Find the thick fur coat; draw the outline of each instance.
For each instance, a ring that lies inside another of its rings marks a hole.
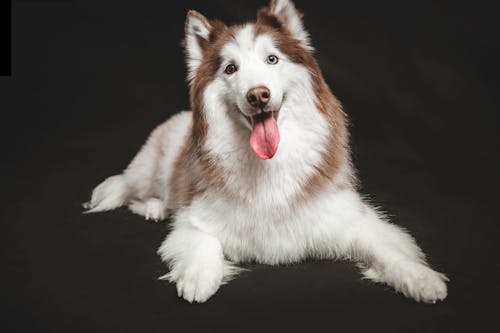
[[[172,215],[172,230],[158,250],[159,255],[168,265],[169,271],[163,278],[177,284],[178,295],[189,301],[204,302],[238,271],[236,263],[249,261],[270,264],[294,263],[309,258],[346,258],[356,262],[366,278],[389,285],[401,293],[418,301],[434,303],[447,296],[446,277],[430,268],[423,253],[409,234],[391,223],[360,197],[355,188],[355,179],[350,157],[346,115],[326,84],[313,54],[308,34],[303,26],[302,17],[290,0],[274,0],[269,6],[258,11],[256,23],[228,26],[217,20],[210,21],[196,11],[187,12],[185,44],[192,110],[177,114],[154,130],[144,146],[122,174],[108,178],[94,190],[90,201],[86,205],[88,212],[106,211],[124,205],[149,219],[160,220]]]

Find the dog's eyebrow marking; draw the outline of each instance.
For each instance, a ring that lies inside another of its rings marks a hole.
[[[253,38],[253,42],[255,43],[259,37],[266,36],[271,36],[272,32],[272,30],[265,29],[265,31],[263,28],[256,25],[254,25]]]

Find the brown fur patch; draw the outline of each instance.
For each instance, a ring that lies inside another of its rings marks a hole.
[[[192,144],[192,137],[188,136],[173,167],[173,173],[171,177],[171,184],[170,201],[172,208],[176,209],[187,206],[190,204],[196,192],[196,184],[193,177],[195,173],[191,165],[194,161],[194,155],[192,152],[193,145]],[[192,132],[193,128],[188,131]]]

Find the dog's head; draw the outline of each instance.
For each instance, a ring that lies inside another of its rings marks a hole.
[[[304,64],[309,63],[315,64],[311,54],[312,49],[307,33],[304,29],[301,15],[290,0],[272,0],[269,6],[259,10],[256,22],[243,25],[228,26],[217,20],[209,21],[202,15],[194,11],[189,11],[187,16],[185,45],[188,69],[188,79],[191,85],[192,108],[195,113],[204,111],[208,96],[204,95],[208,84],[216,83],[218,98],[224,98],[224,104],[230,106],[227,111],[238,122],[250,130],[250,144],[255,154],[262,159],[272,158],[276,152],[280,140],[280,136],[277,122],[281,108],[290,90],[306,79],[303,72],[311,72]]]

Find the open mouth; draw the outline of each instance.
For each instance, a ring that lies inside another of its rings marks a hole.
[[[277,120],[279,115],[279,111],[272,111],[268,112],[262,112],[251,117],[246,117],[250,124],[252,129],[250,140],[250,145],[256,156],[263,160],[271,159],[276,153],[280,140],[280,136],[277,124]]]

